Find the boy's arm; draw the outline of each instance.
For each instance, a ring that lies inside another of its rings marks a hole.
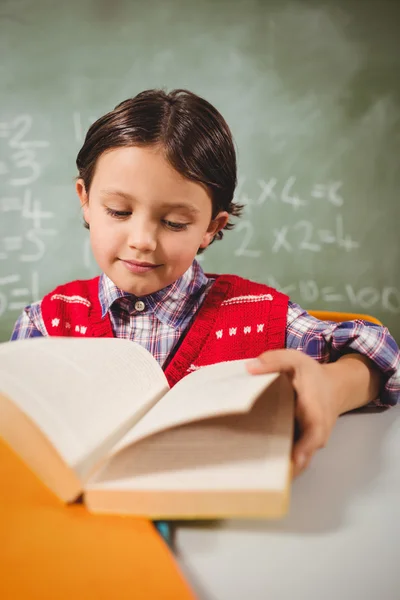
[[[26,307],[16,322],[13,329],[10,340],[13,341],[36,337],[40,337],[45,335],[45,328],[41,314],[40,303],[35,303]]]
[[[300,430],[300,436],[294,446],[293,452],[294,470],[293,475],[297,475],[308,466],[315,451],[325,446],[336,421],[340,414],[368,403],[378,395],[380,384],[380,373],[375,367],[369,364],[369,359],[354,355],[344,357],[332,364],[321,364],[304,353],[288,349],[268,351],[248,363],[248,371],[254,375],[278,371],[287,373],[296,393],[296,405],[295,414]]]
[[[378,405],[393,405],[400,401],[400,350],[386,328],[367,324],[361,321],[342,323],[323,322],[313,318],[296,305],[290,304],[287,333],[287,344],[290,348],[265,352],[257,359],[247,364],[250,373],[287,372],[296,392],[296,415],[301,434],[293,449],[294,476],[306,468],[316,450],[326,445],[328,438],[339,415],[372,402]]]
[[[322,363],[334,363],[340,358],[351,355],[362,356],[367,359],[366,364],[375,366],[381,375],[378,394],[371,400],[375,406],[392,406],[400,402],[400,352],[398,346],[386,327],[359,320],[338,323],[321,321],[313,317],[296,304],[289,302],[286,337],[286,348],[299,350]],[[350,367],[356,363],[345,363]]]
[[[335,363],[325,364],[322,367],[330,378],[332,387],[334,391],[334,400],[337,414],[339,415],[349,411],[366,405],[376,400],[379,396],[382,385],[380,372],[371,360],[362,355],[356,354],[349,354],[341,357]]]

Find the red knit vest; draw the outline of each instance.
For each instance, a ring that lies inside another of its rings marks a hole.
[[[288,301],[287,296],[263,284],[256,283],[233,275],[219,275],[209,291],[191,326],[165,368],[165,373],[171,387],[192,370],[218,362],[255,357],[267,350],[284,348]],[[44,297],[41,304],[42,314],[48,335],[54,336],[103,337],[114,337],[108,312],[102,319],[100,302],[98,296],[99,277],[89,280],[77,280],[58,287],[52,292]]]

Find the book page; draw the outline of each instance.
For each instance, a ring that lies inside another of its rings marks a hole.
[[[131,491],[135,490],[174,491],[184,492],[189,490],[206,491],[218,490],[246,492],[252,490],[283,490],[288,482],[294,418],[294,392],[286,376],[282,376],[273,383],[258,399],[249,412],[237,415],[229,415],[198,421],[155,434],[127,447],[109,460],[108,464],[100,470],[86,486],[86,490]]]
[[[259,375],[252,375],[247,372],[246,365],[247,360],[237,360],[208,366],[191,373],[178,382],[149,413],[145,415],[137,426],[118,442],[111,452],[114,453],[144,437],[149,436],[158,431],[205,418],[221,415],[248,411],[263,389],[270,385],[279,375],[278,373]]]
[[[131,341],[113,338],[87,339],[53,337],[49,338],[36,338],[0,344],[0,391],[14,401],[17,406],[35,422],[69,465],[77,467],[101,446],[112,446],[168,389],[168,384],[162,369],[151,355],[145,349]],[[86,463],[85,468],[89,469],[90,465]]]

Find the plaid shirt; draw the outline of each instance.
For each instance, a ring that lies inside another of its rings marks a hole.
[[[195,260],[192,265],[182,277],[166,288],[141,298],[146,308],[139,312],[135,307],[136,297],[117,288],[105,274],[101,275],[99,282],[99,297],[103,316],[109,311],[114,335],[119,338],[131,339],[145,347],[156,359],[162,365],[193,320],[207,293],[214,280],[207,278],[199,264]],[[374,403],[380,405],[393,405],[400,402],[400,352],[396,343],[386,328],[359,320],[340,323],[321,321],[311,316],[297,304],[289,301],[286,332],[286,347],[300,350],[320,362],[333,362],[346,353],[355,352],[366,356],[373,361],[382,373],[385,382],[379,399]],[[15,340],[47,335],[41,312],[41,302],[36,302],[25,308],[15,325],[11,339]]]

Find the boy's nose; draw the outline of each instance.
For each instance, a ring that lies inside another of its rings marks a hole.
[[[128,245],[132,248],[134,248],[143,252],[150,252],[155,250],[157,244],[156,237],[156,233],[155,228],[138,223],[135,223],[130,230],[128,241]]]

